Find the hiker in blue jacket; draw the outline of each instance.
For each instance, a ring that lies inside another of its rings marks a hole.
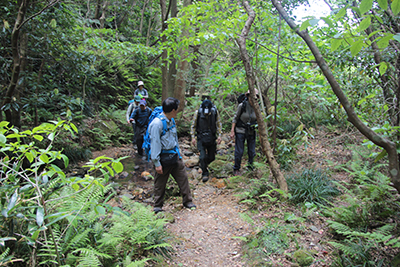
[[[164,203],[165,188],[170,174],[174,178],[178,185],[182,196],[184,207],[191,209],[196,207],[193,203],[186,170],[185,169],[185,164],[180,156],[177,132],[174,119],[177,114],[180,101],[172,96],[163,101],[162,106],[163,112],[150,123],[148,131],[149,131],[151,139],[151,148],[150,157],[155,166],[156,173],[154,183],[154,212],[157,213],[161,211]],[[163,129],[166,125],[167,129]]]
[[[147,129],[148,121],[149,123],[149,118],[152,112],[150,108],[146,106],[146,100],[142,99],[139,103],[139,108],[135,109],[130,117],[130,121],[135,121],[135,142],[137,146],[138,154],[143,157],[143,147],[142,149],[144,135]]]

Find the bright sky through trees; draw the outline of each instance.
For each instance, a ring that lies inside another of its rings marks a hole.
[[[309,0],[310,5],[305,4],[300,6],[294,10],[293,15],[297,16],[296,17],[296,21],[304,21],[306,17],[308,17],[312,16],[316,18],[318,18],[326,16],[330,13],[330,10],[327,4],[322,0]]]

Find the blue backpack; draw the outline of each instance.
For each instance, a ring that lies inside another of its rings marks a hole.
[[[165,135],[168,131],[176,127],[174,118],[171,119],[173,123],[173,125],[172,126],[168,128],[166,118],[163,116],[161,116],[163,112],[162,107],[163,106],[159,106],[155,108],[154,109],[149,118],[148,124],[146,132],[144,136],[144,139],[142,147],[147,155],[148,161],[150,161],[151,153],[151,137],[149,131],[149,126],[154,119],[158,118],[162,121],[163,125],[163,130],[161,134],[161,136]],[[179,149],[176,147],[175,149],[169,150],[163,150],[162,153],[178,153],[179,155]]]

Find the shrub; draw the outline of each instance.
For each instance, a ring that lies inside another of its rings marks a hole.
[[[296,173],[291,175],[287,180],[289,191],[293,197],[289,199],[295,203],[302,203],[309,202],[322,205],[326,205],[332,197],[336,196],[340,194],[340,192],[335,185],[330,177],[320,169],[315,170],[313,169],[306,169],[301,173]]]

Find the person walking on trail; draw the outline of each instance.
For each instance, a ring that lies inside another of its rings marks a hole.
[[[192,143],[194,147],[196,144],[195,133],[197,137],[197,147],[200,152],[199,160],[202,171],[202,181],[206,183],[209,179],[209,175],[208,166],[211,162],[215,160],[215,156],[217,145],[221,143],[222,125],[218,111],[211,101],[207,99],[202,102],[202,103],[199,109],[195,113],[192,122],[191,127],[191,131]]]
[[[234,175],[241,175],[240,170],[242,157],[244,152],[244,144],[247,139],[248,161],[248,168],[252,170],[253,168],[253,162],[255,155],[256,131],[257,121],[255,112],[251,104],[247,99],[250,93],[249,90],[246,94],[246,98],[243,102],[238,105],[236,113],[233,120],[230,136],[231,138],[235,137],[235,153],[234,157],[235,161],[234,165],[233,170]],[[258,91],[259,90],[255,89],[256,95],[258,99]]]
[[[139,108],[139,103],[141,99],[140,96],[135,96],[134,99],[129,101],[129,105],[126,113],[126,117],[127,123],[132,125],[134,135],[132,143],[135,144],[135,122],[133,119],[131,122],[130,118],[133,112],[136,108]]]
[[[139,81],[138,84],[138,88],[135,90],[134,95],[137,96],[137,95],[141,97],[142,99],[146,99],[150,96],[148,96],[148,92],[144,87],[144,83],[143,81]]]
[[[151,140],[151,146],[150,157],[155,167],[156,172],[154,182],[154,212],[157,213],[161,211],[164,203],[165,188],[170,175],[174,178],[178,185],[182,196],[183,206],[189,209],[195,209],[196,205],[192,201],[192,197],[189,185],[187,172],[179,151],[179,146],[177,132],[174,119],[177,114],[180,101],[177,98],[169,97],[162,102],[163,112],[152,121],[149,126],[149,132]]]
[[[130,117],[130,121],[135,121],[135,142],[137,146],[138,154],[143,157],[143,149],[142,147],[143,143],[144,135],[147,129],[150,115],[151,117],[152,110],[148,107],[147,106],[146,100],[142,99],[139,103],[139,108],[136,108],[133,112]]]

